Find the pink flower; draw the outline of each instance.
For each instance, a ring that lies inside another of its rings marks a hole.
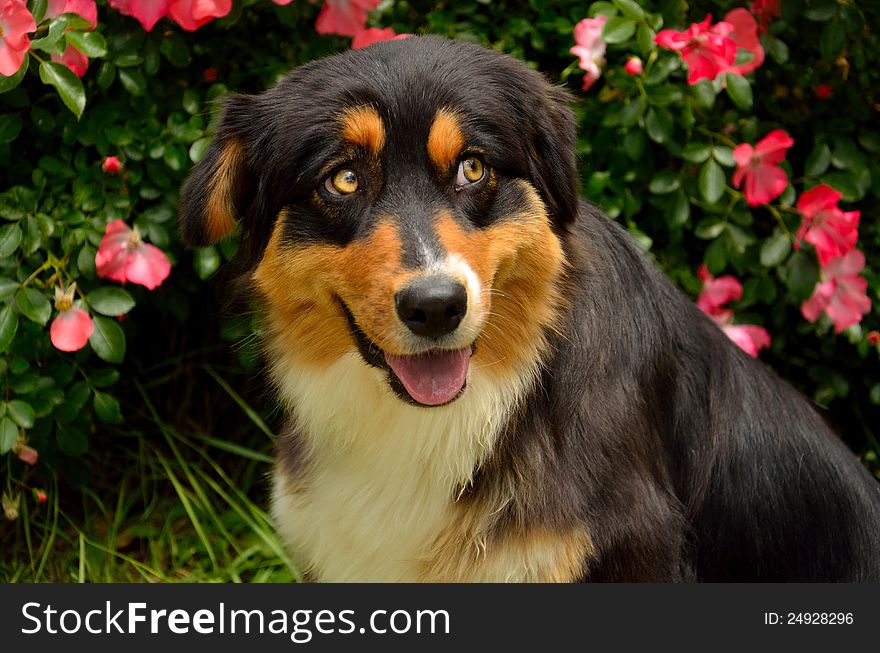
[[[73,283],[66,291],[56,286],[55,291],[55,308],[60,312],[50,326],[50,339],[53,345],[61,351],[68,352],[78,351],[85,346],[93,332],[94,326],[91,318],[87,312],[74,304],[75,288],[77,284]]]
[[[764,51],[758,37],[758,27],[753,15],[743,8],[738,8],[731,11],[724,17],[724,21],[734,27],[728,36],[735,42],[738,49],[744,49],[751,53],[751,59],[743,63],[730,66],[725,72],[744,76],[754,71],[763,64],[765,57]]]
[[[63,54],[59,56],[52,53],[51,57],[52,61],[62,63],[66,66],[79,77],[82,77],[87,71],[89,63],[89,59],[82,53],[73,46],[68,43]]]
[[[866,338],[869,344],[876,346],[876,345],[880,344],[880,333],[876,330],[872,330],[867,334]]]
[[[704,263],[698,270],[698,275],[703,282],[703,289],[698,297],[696,302],[698,307],[709,316],[726,320],[733,315],[731,310],[722,308],[727,302],[739,300],[742,296],[743,288],[740,282],[732,275],[725,275],[717,278],[713,277]]]
[[[95,0],[48,0],[45,18],[54,18],[62,14],[67,13],[77,14],[91,23],[93,30],[97,23],[97,9]]]
[[[680,52],[689,69],[688,84],[694,84],[703,78],[713,80],[722,72],[730,68],[735,62],[737,45],[729,35],[734,29],[732,25],[722,21],[710,27],[711,15],[707,15],[703,22],[693,24],[684,32],[669,29],[660,31],[654,39],[656,44],[664,48]]]
[[[107,156],[104,160],[102,164],[102,170],[110,175],[114,175],[118,174],[122,167],[120,160],[114,156]]]
[[[764,33],[774,17],[777,18],[781,17],[781,0],[754,0],[751,9],[758,21],[761,33]]]
[[[631,75],[638,75],[642,74],[643,70],[643,63],[639,57],[630,57],[627,61],[624,67],[625,71],[626,72]]]
[[[30,41],[27,34],[36,30],[36,25],[32,15],[26,6],[24,0],[0,0],[0,75],[11,76],[15,74],[21,66],[30,45]]]
[[[844,212],[836,205],[843,195],[829,186],[822,184],[803,193],[798,200],[797,207],[804,217],[797,234],[796,248],[803,239],[814,245],[820,264],[824,267],[832,258],[843,255],[855,247],[858,240],[859,211]]]
[[[280,6],[285,6],[291,2],[293,1],[291,0],[272,0],[274,3]]]
[[[33,492],[36,499],[40,504],[46,503],[48,498],[46,492],[41,489],[34,488]]]
[[[161,284],[170,274],[170,263],[164,253],[156,247],[143,242],[137,229],[129,229],[122,220],[116,220],[108,224],[96,255],[96,268],[98,276],[121,282],[129,282],[143,285],[152,290]]]
[[[795,142],[784,130],[773,130],[753,148],[750,144],[739,144],[732,153],[737,165],[732,180],[735,187],[740,188],[745,179],[744,193],[748,205],[752,207],[768,203],[782,194],[788,183],[787,174],[777,165],[785,158],[786,152]]]
[[[232,10],[232,0],[170,0],[168,4],[168,16],[180,25],[184,30],[193,31],[214,19],[224,17]]]
[[[852,249],[844,255],[832,258],[823,269],[824,280],[817,285],[812,296],[802,304],[801,313],[809,322],[815,322],[823,311],[834,323],[835,332],[839,333],[848,327],[861,321],[863,315],[870,310],[871,302],[866,293],[867,281],[858,275],[864,267],[865,259],[864,255],[859,249]]]
[[[137,19],[146,31],[150,31],[161,18],[167,15],[184,29],[188,31],[194,31],[214,18],[222,17],[228,14],[232,5],[232,0],[108,0],[109,4],[125,15],[131,16]]]
[[[750,356],[757,358],[760,350],[769,347],[771,342],[770,336],[765,328],[755,325],[740,325],[726,324],[721,326],[723,332],[736,344]]]
[[[316,22],[316,31],[321,34],[335,34],[353,37],[365,28],[367,19],[367,12],[374,9],[379,4],[379,0],[325,0]]]
[[[396,34],[392,28],[367,28],[359,32],[353,37],[351,45],[352,49],[359,49],[364,48],[379,42],[403,39],[412,35],[407,33]]]
[[[730,301],[735,301],[741,298],[743,290],[741,283],[731,275],[714,278],[704,264],[698,269],[698,275],[703,282],[703,289],[698,297],[696,302],[697,306],[713,320],[731,340],[747,353],[756,358],[760,350],[769,346],[770,342],[769,333],[762,327],[755,325],[733,325],[733,311],[722,306]]]
[[[139,21],[145,30],[150,31],[159,20],[167,14],[168,10],[168,0],[107,0],[110,5],[124,15],[133,17]]]
[[[17,451],[18,459],[32,466],[38,462],[39,455],[37,449],[24,445]]]
[[[579,58],[579,67],[585,71],[582,88],[586,92],[601,76],[601,67],[605,60],[606,44],[601,36],[603,27],[607,20],[607,16],[598,16],[594,18],[583,19],[576,24],[573,32],[576,45],[570,48],[570,52]]]

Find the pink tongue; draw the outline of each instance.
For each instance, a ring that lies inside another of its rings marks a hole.
[[[453,351],[441,350],[416,355],[400,356],[385,353],[386,361],[401,381],[409,394],[416,401],[425,405],[437,405],[447,403],[456,397],[461,390],[466,380],[471,352],[471,348],[467,347]]]

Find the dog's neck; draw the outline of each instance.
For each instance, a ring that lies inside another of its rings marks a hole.
[[[473,366],[464,395],[448,405],[432,408],[414,406],[401,401],[388,386],[384,372],[367,366],[356,352],[319,371],[278,363],[273,371],[281,394],[295,416],[296,460],[278,463],[297,472],[276,476],[276,483],[283,477],[287,487],[276,487],[274,510],[284,536],[315,575],[323,580],[417,580],[425,550],[448,524],[457,495],[470,484],[474,474],[493,449],[515,407],[530,388],[531,369],[514,379],[500,380]],[[339,547],[349,547],[350,553],[346,556]]]

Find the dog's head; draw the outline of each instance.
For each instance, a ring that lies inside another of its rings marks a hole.
[[[423,405],[445,405],[463,392],[469,368],[478,366],[491,375],[518,374],[538,362],[559,301],[556,289],[564,261],[560,238],[578,213],[573,120],[566,93],[517,60],[479,47],[430,37],[411,37],[305,64],[263,95],[228,98],[214,142],[187,182],[181,201],[181,229],[190,244],[207,244],[223,238],[241,224],[244,256],[252,257],[254,286],[265,301],[274,355],[288,356],[292,364],[321,367],[357,349],[365,364],[387,370],[388,380],[401,399]]]

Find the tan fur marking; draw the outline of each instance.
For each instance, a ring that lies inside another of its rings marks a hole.
[[[216,242],[230,235],[235,227],[236,221],[235,210],[232,199],[235,193],[236,178],[243,155],[243,148],[240,142],[236,140],[228,140],[224,145],[219,157],[211,180],[208,187],[208,195],[206,205],[206,222],[205,226],[207,238],[210,242]]]
[[[558,284],[566,261],[560,242],[551,229],[546,211],[536,192],[529,186],[530,206],[515,218],[484,230],[466,232],[450,217],[441,218],[436,228],[440,240],[447,252],[459,254],[472,266],[488,296],[485,302],[489,312],[473,361],[495,375],[504,375],[539,360],[546,345],[543,329],[552,328],[564,304]]]
[[[480,517],[461,515],[439,537],[425,565],[421,580],[431,582],[539,582],[568,583],[579,579],[585,574],[585,563],[593,555],[593,545],[585,528],[578,528],[557,532],[540,527],[520,532],[511,531],[490,536],[481,530]]]
[[[384,146],[385,140],[385,131],[383,121],[374,107],[364,106],[346,111],[342,118],[342,138],[351,143],[362,147],[378,155]]]
[[[429,133],[427,148],[429,156],[435,165],[441,170],[446,170],[455,163],[465,144],[465,140],[457,116],[449,109],[440,109],[437,113]]]
[[[369,237],[344,248],[332,245],[284,246],[281,237],[284,217],[283,213],[279,218],[268,246],[254,276],[255,285],[268,303],[268,323],[274,339],[272,345],[281,351],[292,352],[300,362],[326,366],[354,347],[346,319],[338,303],[338,297],[348,306],[369,339],[390,353],[403,353],[394,335],[402,328],[396,317],[394,297],[396,291],[412,273],[401,269],[401,245],[395,228],[389,220],[382,220]]]

